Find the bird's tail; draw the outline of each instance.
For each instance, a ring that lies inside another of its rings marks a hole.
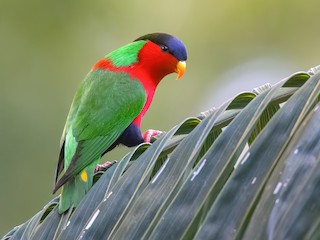
[[[73,177],[67,182],[62,186],[62,190],[60,198],[59,207],[59,213],[61,214],[68,210],[69,208],[77,206],[85,195],[89,190],[93,184],[93,180],[94,170],[97,164],[96,160],[94,162],[85,168],[84,170],[74,177]]]

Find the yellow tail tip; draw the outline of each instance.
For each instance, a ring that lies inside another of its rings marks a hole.
[[[81,179],[83,182],[87,182],[88,180],[88,176],[86,170],[83,170],[80,175]]]

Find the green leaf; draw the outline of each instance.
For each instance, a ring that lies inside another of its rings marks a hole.
[[[179,182],[183,180],[185,169],[193,165],[201,149],[201,147],[212,128],[220,113],[224,111],[228,104],[224,104],[224,107],[216,111],[209,117],[203,120],[181,143],[167,160],[166,162],[141,195],[138,200],[124,219],[120,219],[112,233],[111,237],[120,239],[126,236],[130,236],[135,239],[140,239],[144,233],[146,228],[155,216],[160,207],[164,208],[163,204],[165,203],[166,198],[173,194],[174,186],[179,184]],[[145,209],[144,211],[140,211],[141,208]]]
[[[152,144],[141,144],[108,169],[95,174],[95,183],[76,209],[71,210],[60,216],[57,211],[58,197],[49,202],[42,210],[23,224],[11,230],[1,239],[179,239],[320,239],[320,205],[318,200],[320,179],[319,112],[320,77],[319,66],[307,72],[296,73],[272,86],[267,84],[250,92],[241,93],[218,108],[213,108],[195,117],[186,119],[168,132],[154,138]]]
[[[166,239],[179,239],[183,237],[187,239],[191,239],[200,225],[204,215],[220,191],[223,185],[233,170],[234,165],[240,154],[246,142],[252,128],[258,120],[260,115],[271,99],[275,90],[264,93],[256,97],[231,123],[213,144],[200,162],[195,170],[190,173],[182,188],[176,195],[174,200],[163,215],[155,228],[150,238],[155,239],[160,237]],[[186,208],[188,205],[188,211]]]
[[[320,91],[319,82],[320,73],[310,78],[308,82],[295,93],[278,113],[271,120],[260,135],[256,139],[241,161],[239,165],[234,173],[226,184],[215,202],[212,206],[202,226],[200,227],[196,236],[197,239],[207,239],[211,236],[215,236],[218,239],[232,239],[243,232],[249,217],[254,209],[261,194],[262,189],[268,176],[272,170],[288,141],[305,115],[310,109],[317,97]]]
[[[135,161],[114,186],[111,191],[94,212],[91,219],[89,219],[88,223],[82,231],[79,237],[83,237],[93,239],[105,239],[109,234],[118,220],[124,212],[129,210],[129,208],[144,189],[149,181],[153,167],[166,143],[179,129],[185,129],[190,123],[196,120],[191,118],[173,129],[153,144],[149,149],[153,150],[146,151],[140,158]],[[96,223],[93,226],[92,223]]]
[[[309,239],[314,233],[319,235],[320,211],[320,204],[319,200],[320,192],[320,146],[319,142],[320,136],[320,130],[319,126],[320,118],[319,104],[309,115],[304,124],[299,126],[299,128],[294,134],[280,159],[278,164],[270,177],[262,194],[260,200],[247,228],[243,239]]]

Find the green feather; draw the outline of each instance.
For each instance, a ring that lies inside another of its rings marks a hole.
[[[129,66],[138,61],[138,54],[139,52],[146,42],[146,41],[141,40],[126,45],[112,52],[105,56],[107,58],[111,60],[114,66],[119,67]]]
[[[104,70],[98,69],[89,73],[79,88],[72,103],[65,127],[61,142],[64,143],[64,160],[60,157],[59,162],[64,161],[64,174],[57,183],[55,190],[64,184],[60,201],[59,210],[60,214],[72,206],[76,206],[80,201],[92,185],[93,172],[95,167],[104,151],[109,148],[140,113],[146,101],[146,94],[142,85],[138,80],[130,79],[129,75],[125,73],[117,73]],[[87,181],[82,181],[80,175],[83,170],[86,170],[88,179]],[[57,171],[57,175],[61,172]]]
[[[88,180],[86,182],[82,180],[80,175],[75,176],[72,180],[65,183],[62,187],[62,193],[60,199],[59,208],[58,210],[60,214],[61,214],[73,206],[77,206],[86,193],[88,192],[92,185],[93,181],[94,170],[100,159],[96,159],[98,160],[92,162],[89,166],[84,169],[84,171],[86,171]]]

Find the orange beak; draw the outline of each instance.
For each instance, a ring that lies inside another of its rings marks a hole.
[[[183,76],[186,69],[186,62],[184,61],[179,61],[177,64],[175,71],[178,75],[176,79],[177,80],[181,78]]]

